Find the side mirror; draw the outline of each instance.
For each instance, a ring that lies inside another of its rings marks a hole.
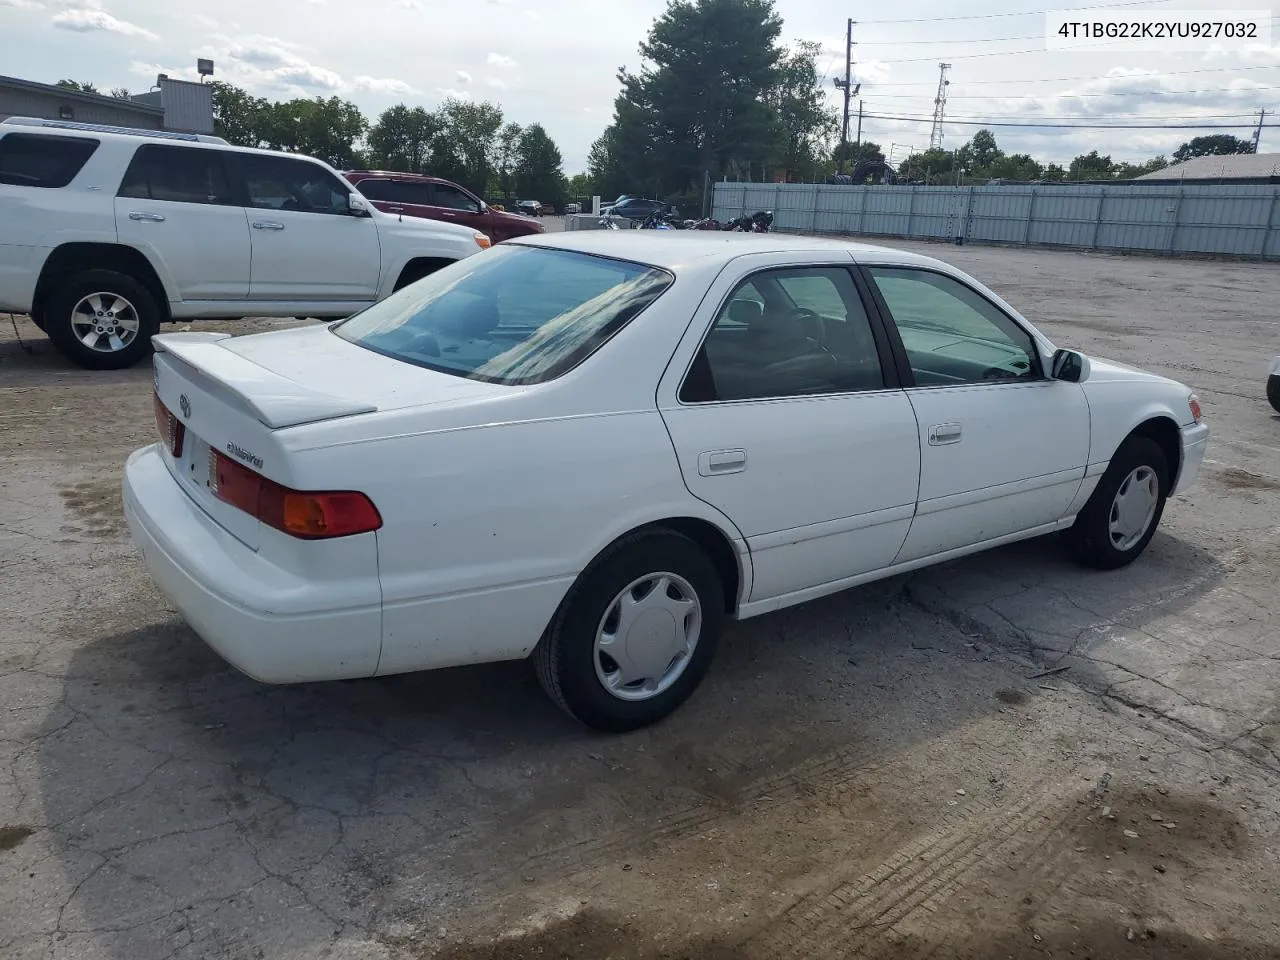
[[[490,208],[486,201],[480,199],[479,204],[478,212],[481,214],[486,214],[490,212]]]
[[[1051,375],[1052,379],[1078,383],[1084,381],[1089,375],[1090,366],[1088,358],[1078,352],[1059,348],[1054,354],[1052,362]]]
[[[355,193],[351,193],[348,197],[348,208],[349,212],[352,216],[363,217],[371,216],[368,203],[363,197]]]

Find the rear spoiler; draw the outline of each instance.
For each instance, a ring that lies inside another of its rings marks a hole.
[[[168,354],[190,367],[200,376],[212,382],[229,394],[254,417],[272,430],[337,418],[377,412],[377,405],[347,399],[317,390],[281,376],[224,348],[220,341],[231,338],[229,334],[205,332],[184,332],[152,336],[152,344],[157,354]]]

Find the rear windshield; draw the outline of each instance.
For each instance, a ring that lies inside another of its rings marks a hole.
[[[503,244],[445,267],[331,328],[336,334],[356,344],[394,358],[459,377],[511,385],[539,383],[553,379],[577,366],[658,297],[673,282],[670,273],[649,266],[574,252]]]

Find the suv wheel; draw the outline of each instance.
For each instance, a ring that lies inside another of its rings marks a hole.
[[[151,337],[160,330],[161,312],[154,298],[145,286],[129,276],[115,271],[96,269],[72,274],[63,281],[48,298],[43,316],[46,333],[64,356],[81,367],[97,370],[128,368],[141,360],[151,351]]]

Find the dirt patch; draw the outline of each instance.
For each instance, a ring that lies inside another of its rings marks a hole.
[[[7,825],[0,828],[0,851],[7,851],[15,848],[35,832],[32,827],[24,825]]]
[[[126,530],[119,479],[114,477],[108,480],[98,480],[79,483],[59,491],[64,504],[83,522],[69,532],[86,533],[94,537],[109,538],[122,534]]]
[[[1259,491],[1275,491],[1280,490],[1280,481],[1243,470],[1239,468],[1232,467],[1219,471],[1215,471],[1212,475],[1218,482],[1229,489],[1236,490]]]
[[[1004,960],[1028,957],[1088,960],[1107,958],[1177,958],[1181,960],[1267,960],[1280,957],[1280,950],[1267,946],[1204,940],[1178,930],[1161,929],[1143,924],[1097,922],[1041,931],[1005,930],[962,940],[943,937],[936,939],[910,935],[865,949],[853,949],[852,954],[868,960]],[[714,938],[697,938],[682,942],[660,942],[631,922],[589,910],[567,919],[558,920],[535,930],[488,943],[451,945],[432,953],[429,948],[407,951],[411,955],[432,960],[770,960],[748,944],[742,945]]]
[[[1027,704],[1029,700],[1028,696],[1024,693],[1020,691],[1011,689],[998,690],[995,695],[996,699],[1003,704],[1014,706],[1021,706]]]

